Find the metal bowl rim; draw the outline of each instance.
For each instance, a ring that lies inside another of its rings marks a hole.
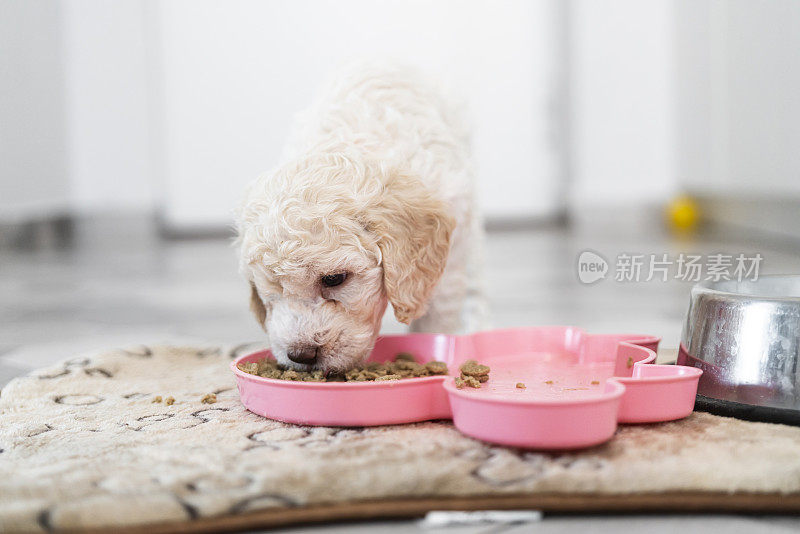
[[[759,301],[782,302],[800,303],[800,296],[779,296],[757,295],[741,293],[723,290],[713,287],[726,282],[731,282],[731,280],[723,280],[721,281],[703,281],[694,285],[691,290],[691,294],[693,298],[697,295],[702,294],[725,297],[749,301]],[[800,275],[796,274],[772,274],[759,276],[755,283],[763,279],[796,279],[800,284]]]

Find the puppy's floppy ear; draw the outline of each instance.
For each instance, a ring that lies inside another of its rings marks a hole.
[[[426,312],[429,299],[444,270],[449,252],[451,236],[455,226],[455,219],[450,215],[448,204],[432,195],[419,179],[402,173],[389,172],[378,197],[367,213],[368,228],[378,236],[378,246],[381,252],[384,275],[384,286],[389,300],[399,321],[406,323],[421,316]]]
[[[251,294],[250,309],[255,316],[259,324],[265,329],[266,309],[258,293],[254,283],[252,282],[250,283],[251,289]]]

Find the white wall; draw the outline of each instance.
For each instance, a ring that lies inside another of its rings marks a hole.
[[[13,221],[65,213],[69,210],[69,194],[67,160],[63,65],[61,49],[61,19],[60,6],[55,3],[35,0],[28,2],[0,2],[0,221]]]
[[[662,201],[676,190],[797,196],[800,188],[800,36],[800,3],[792,0],[569,1],[370,1],[172,1],[32,0],[0,3],[0,218],[66,211],[150,210],[162,203],[167,220],[180,228],[227,225],[244,183],[276,162],[294,112],[307,105],[320,81],[341,61],[356,56],[393,55],[424,66],[457,85],[472,104],[481,201],[488,216],[547,215],[561,204],[563,163],[571,168],[570,200],[573,207]],[[565,159],[558,106],[565,94],[570,99],[569,158]],[[561,72],[567,68],[569,87],[562,86]],[[566,8],[569,16],[563,26],[558,15]]]
[[[135,0],[101,1],[64,0],[59,2],[35,1],[7,1],[0,5],[0,73],[2,80],[0,108],[0,218],[5,220],[41,218],[56,214],[126,211],[152,211],[155,199],[150,141],[150,114],[144,33],[143,4]]]
[[[586,206],[614,206],[635,203],[647,204],[664,201],[677,188],[674,113],[674,22],[671,1],[617,0],[613,2],[598,2],[590,0],[573,0],[569,22],[570,44],[570,146],[572,166],[571,204],[577,211]]]
[[[144,6],[139,0],[92,1],[80,0],[63,0],[64,47],[66,64],[66,95],[70,160],[70,185],[74,209],[83,212],[126,210],[151,210],[155,201],[155,187],[150,142],[150,117],[144,26]]]
[[[703,193],[758,195],[783,197],[800,195],[800,47],[800,2],[789,0],[753,1],[749,0],[709,1],[701,2],[682,0],[677,4],[676,29],[678,37],[678,99],[677,113],[681,135],[676,139],[681,183],[690,190]]]
[[[166,183],[164,211],[167,222],[178,229],[228,224],[246,183],[277,162],[294,113],[304,108],[336,65],[354,57],[387,56],[409,61],[431,70],[462,91],[472,106],[481,203],[489,216],[544,215],[556,210],[562,185],[557,179],[559,161],[551,138],[556,77],[554,2],[550,0],[461,1],[349,0],[322,2],[305,0],[289,2],[183,0],[156,4],[162,54],[164,134],[163,173]]]
[[[573,0],[569,22],[570,42],[571,143],[573,181],[569,198],[579,213],[581,206],[663,202],[678,191],[727,196],[759,195],[783,198],[800,194],[800,69],[800,2],[789,0],[679,0],[594,2],[590,0]]]

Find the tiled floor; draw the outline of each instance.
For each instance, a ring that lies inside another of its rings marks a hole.
[[[718,515],[690,516],[668,516],[545,516],[542,521],[515,525],[488,525],[467,527],[425,528],[420,521],[411,521],[348,523],[327,527],[303,527],[280,530],[280,534],[371,534],[375,532],[382,534],[416,533],[423,534],[576,534],[628,534],[675,534],[708,533],[731,534],[786,534],[798,532],[799,520],[788,517],[759,517]]]
[[[78,225],[74,246],[57,249],[0,250],[0,386],[19,374],[84,351],[129,344],[161,342],[232,342],[258,339],[263,335],[247,310],[247,289],[237,275],[235,252],[226,240],[163,241],[156,238],[152,228],[139,217],[96,220]],[[615,259],[619,253],[668,254],[673,260],[679,253],[762,253],[762,273],[800,272],[800,249],[790,244],[740,238],[730,235],[683,238],[671,238],[656,223],[623,214],[614,217],[586,215],[571,226],[489,233],[487,244],[486,275],[494,327],[543,324],[575,324],[597,332],[630,332],[662,335],[664,347],[677,347],[691,283],[678,280],[624,283],[613,281]],[[688,517],[659,517],[547,518],[535,528],[542,532],[565,532],[579,529],[586,532],[699,530],[722,529],[727,532],[784,532],[800,530],[800,521],[782,518]],[[599,253],[612,263],[608,278],[592,285],[581,285],[576,274],[578,254],[587,248]],[[376,528],[386,532],[417,531],[414,521],[311,528],[328,532],[371,531]],[[451,529],[447,532],[523,532],[521,527],[472,529]],[[402,328],[388,316],[385,331],[398,331]]]

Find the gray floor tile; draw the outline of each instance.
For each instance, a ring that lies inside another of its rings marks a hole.
[[[628,533],[671,534],[678,532],[682,534],[706,534],[714,532],[729,534],[786,534],[799,531],[800,523],[796,520],[782,524],[773,523],[770,519],[747,516],[723,515],[647,516],[589,516],[567,517],[547,517],[538,525],[522,525],[505,530],[502,534],[520,534],[534,532],[538,534],[569,534],[579,532],[583,534],[624,534]]]
[[[0,361],[0,390],[13,378],[23,375],[32,370],[32,368],[18,365],[1,360]]]

